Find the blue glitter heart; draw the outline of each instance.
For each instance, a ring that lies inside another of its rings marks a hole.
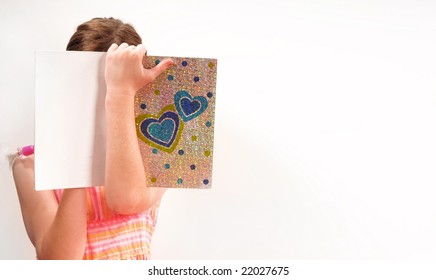
[[[177,133],[179,129],[179,118],[177,114],[173,112],[169,111],[161,115],[159,119],[152,118],[148,118],[143,121],[140,126],[141,131],[144,136],[151,141],[159,145],[169,148],[175,140]]]
[[[199,101],[195,100],[192,101],[187,98],[182,98],[180,101],[181,107],[184,113],[188,116],[194,114],[200,109],[201,105]]]
[[[208,106],[208,102],[205,97],[201,96],[192,97],[188,92],[184,91],[178,91],[174,96],[174,101],[176,109],[182,118],[185,122],[193,119],[197,117],[201,114],[206,110]]]

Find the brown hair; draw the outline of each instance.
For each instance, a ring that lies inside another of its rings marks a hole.
[[[108,50],[112,43],[120,44],[124,42],[130,45],[137,45],[143,43],[141,38],[132,25],[122,22],[121,20],[110,17],[111,18],[94,18],[79,25],[76,31],[70,39],[66,49],[68,51],[97,51],[104,52]]]

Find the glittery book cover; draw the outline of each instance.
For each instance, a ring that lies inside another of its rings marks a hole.
[[[159,76],[156,80],[139,91],[135,99],[135,105],[136,125],[139,145],[149,186],[171,188],[211,188],[212,182],[213,146],[216,87],[217,59],[146,56],[143,61],[144,67],[148,69],[153,67],[165,58],[171,58],[174,63],[167,71]]]

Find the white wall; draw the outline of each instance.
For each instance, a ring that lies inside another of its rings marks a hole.
[[[218,58],[218,78],[214,159],[214,184],[212,190],[169,190],[163,200],[153,245],[154,259],[323,259],[436,258],[436,175],[436,36],[436,2],[417,0],[343,1],[339,0],[251,1],[36,1],[2,0],[0,4],[0,150],[8,150],[33,142],[33,78],[35,49],[64,49],[76,25],[97,16],[115,16],[133,24],[142,35],[150,55],[194,56]],[[34,253],[22,223],[16,192],[6,160],[0,160],[0,259],[33,259]]]

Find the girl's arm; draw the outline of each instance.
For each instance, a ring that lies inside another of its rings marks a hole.
[[[135,46],[129,46],[125,42],[119,46],[114,44],[110,47],[107,53],[105,74],[107,90],[105,103],[106,111],[107,140],[106,145],[105,187],[107,203],[114,211],[123,214],[132,214],[142,212],[160,201],[165,189],[161,188],[151,188],[146,185],[146,178],[136,132],[134,109],[134,98],[137,91],[144,86],[151,82],[171,65],[172,60],[164,60],[152,69],[144,69],[142,63],[143,56],[146,52],[145,47],[141,45]]]
[[[34,158],[31,156],[22,158],[18,157],[14,160],[12,169],[24,223],[27,233],[36,250],[38,259],[82,259],[84,254],[86,243],[86,222],[87,217],[86,192],[84,189],[72,189],[64,190],[62,198],[58,205],[53,191],[34,191]]]

